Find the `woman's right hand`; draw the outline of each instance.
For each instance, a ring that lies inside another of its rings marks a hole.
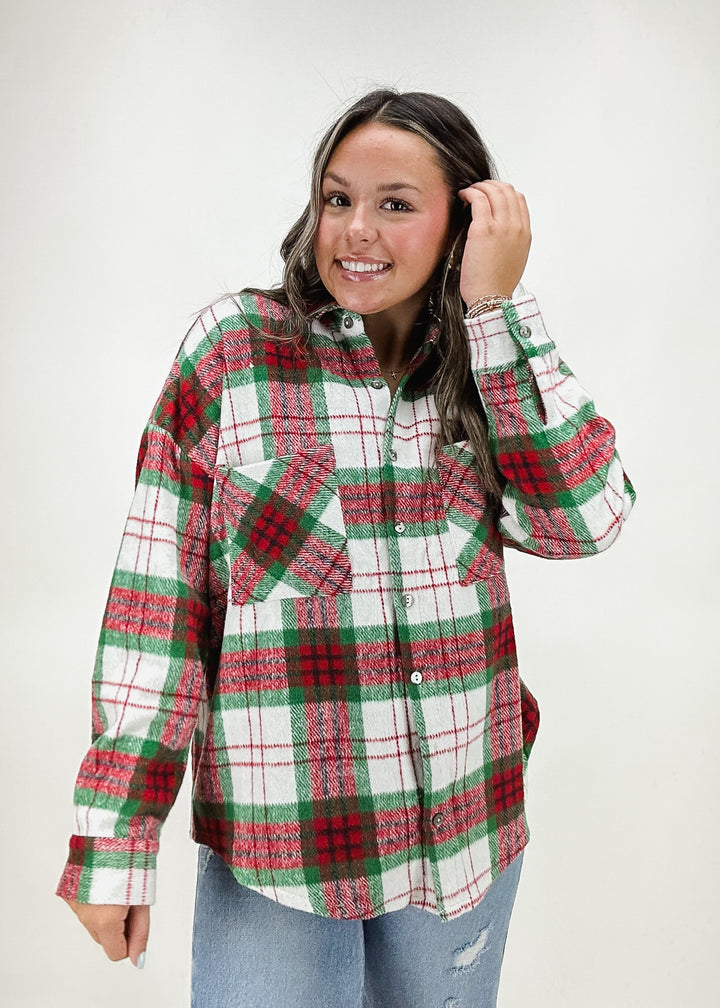
[[[470,206],[472,216],[462,258],[460,280],[460,293],[467,306],[483,297],[500,295],[510,298],[522,276],[530,249],[531,233],[529,214],[524,196],[507,183],[495,179],[475,183],[459,192],[459,198]]]
[[[116,961],[129,957],[136,967],[143,969],[150,922],[150,907],[146,905],[113,905],[83,904],[74,900],[64,899],[95,941],[102,946],[109,959]]]

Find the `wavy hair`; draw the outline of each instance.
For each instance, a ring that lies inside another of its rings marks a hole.
[[[314,155],[309,202],[280,245],[284,266],[282,284],[267,291],[248,287],[247,292],[266,296],[289,309],[280,335],[291,338],[308,332],[308,314],[333,298],[322,283],[315,261],[314,241],[323,205],[322,182],[329,161],[337,145],[356,128],[373,122],[417,134],[434,149],[449,189],[453,194],[473,183],[497,177],[493,161],[473,123],[455,104],[440,96],[422,92],[399,92],[393,89],[377,89],[363,96],[342,113],[321,138]],[[497,502],[504,482],[489,451],[486,416],[470,369],[470,352],[459,285],[461,260],[471,216],[469,208],[456,196],[452,208],[450,225],[452,244],[449,254],[437,265],[427,310],[440,321],[440,331],[435,352],[405,383],[408,395],[431,384],[439,414],[441,443],[448,444],[467,439],[474,453],[485,489]]]

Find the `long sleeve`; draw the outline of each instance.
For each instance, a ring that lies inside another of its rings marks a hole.
[[[68,858],[56,894],[82,902],[131,904],[154,903],[156,854],[161,826],[179,791],[197,718],[213,638],[207,545],[213,458],[217,435],[216,413],[222,376],[208,332],[208,319],[200,319],[186,337],[142,439],[138,462],[136,487],[113,575],[101,631],[93,679],[91,746],[82,762],[76,782],[74,829]]]
[[[633,505],[636,496],[615,449],[615,431],[609,422],[596,414],[594,404],[562,360],[546,331],[534,298],[524,294],[514,302],[505,302],[503,309],[467,322],[471,351],[471,364],[487,415],[490,445],[498,466],[507,481],[503,495],[499,529],[506,545],[549,558],[571,558],[592,555],[612,545]]]

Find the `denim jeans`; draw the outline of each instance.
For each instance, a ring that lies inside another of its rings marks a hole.
[[[336,920],[289,908],[239,884],[221,857],[201,845],[199,854],[192,955],[192,1008],[491,1008],[495,1006],[504,947],[521,868],[522,855],[500,874],[477,907],[449,921],[412,906],[369,920]]]

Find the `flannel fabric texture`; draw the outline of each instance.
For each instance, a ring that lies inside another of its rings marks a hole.
[[[524,294],[467,324],[472,369],[487,417],[491,447],[506,481],[501,507],[491,507],[467,441],[438,447],[438,418],[432,390],[409,391],[405,376],[394,396],[382,378],[361,316],[332,305],[313,314],[308,340],[296,343],[275,338],[284,308],[260,296],[245,294],[223,299],[204,312],[186,336],[142,439],[135,492],[112,580],[93,677],[92,743],[76,778],[74,835],[57,894],[85,903],[153,903],[159,834],[192,752],[194,838],[220,854],[241,883],[287,905],[334,918],[369,918],[413,903],[448,919],[470,909],[528,841],[522,776],[538,725],[537,704],[518,677],[512,618],[503,565],[503,545],[551,558],[591,556],[613,543],[635,499],[614,447],[614,432],[557,354],[532,296]],[[421,366],[438,335],[433,323],[412,363]]]

